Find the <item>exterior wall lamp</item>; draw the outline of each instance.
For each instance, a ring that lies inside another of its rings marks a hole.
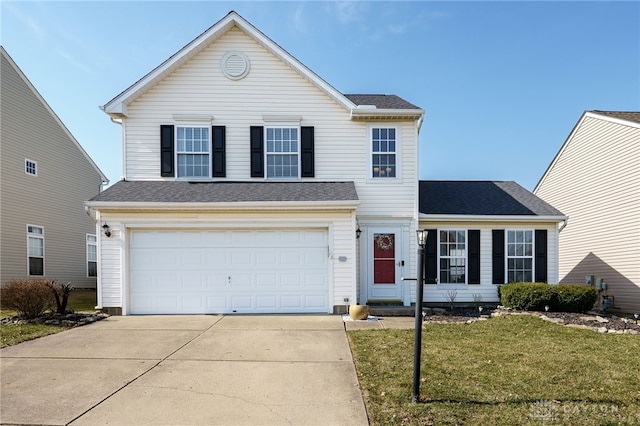
[[[359,226],[358,227],[355,232],[356,234],[356,239],[359,239],[362,231],[361,230]]]
[[[418,256],[418,266],[416,288],[415,317],[414,359],[412,402],[417,404],[420,399],[420,368],[421,356],[422,334],[422,317],[424,262],[424,252],[428,234],[428,230],[416,230],[417,236],[418,248],[417,252]]]
[[[111,230],[109,225],[105,222],[103,226],[102,227],[103,233],[108,239],[111,235]]]

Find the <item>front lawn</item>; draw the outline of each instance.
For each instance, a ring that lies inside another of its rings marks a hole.
[[[556,325],[535,317],[509,315],[471,324],[430,324],[424,326],[421,369],[421,399],[419,404],[411,403],[414,330],[390,330],[350,331],[348,334],[371,425],[411,424],[416,425],[546,425],[552,424],[573,425],[640,425],[640,336],[604,334]]]
[[[62,331],[67,327],[38,324],[2,324],[0,327],[0,348],[12,345]],[[96,301],[96,290],[73,290],[70,295],[67,309],[77,312],[95,312]],[[15,316],[18,312],[8,309],[1,308],[0,311],[0,318],[6,318]]]

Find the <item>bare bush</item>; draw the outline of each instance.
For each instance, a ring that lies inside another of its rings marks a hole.
[[[56,312],[59,314],[65,314],[68,302],[69,296],[71,292],[74,288],[71,283],[62,284],[56,281],[49,281],[48,284],[54,296],[56,305]]]
[[[3,306],[17,311],[19,315],[29,319],[36,318],[40,316],[53,305],[53,294],[51,290],[52,281],[44,279],[18,279],[8,281],[4,286],[1,293]]]

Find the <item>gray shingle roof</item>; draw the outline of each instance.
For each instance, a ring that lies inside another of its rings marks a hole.
[[[378,108],[383,109],[421,109],[396,95],[370,94],[345,94],[344,96],[357,105],[374,105]]]
[[[562,213],[515,182],[511,181],[419,181],[419,209],[421,214],[464,215],[520,215],[543,216],[564,216]]]
[[[626,111],[607,111],[593,110],[589,111],[596,114],[608,116],[637,123],[640,123],[640,112]]]
[[[322,201],[358,201],[358,196],[353,182],[198,182],[176,181],[120,181],[89,200],[91,202],[127,202],[150,203],[165,203],[266,202],[274,201],[289,202]]]

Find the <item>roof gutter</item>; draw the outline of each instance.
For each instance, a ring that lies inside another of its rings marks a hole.
[[[258,209],[263,210],[278,211],[341,210],[353,210],[360,204],[360,200],[346,200],[344,201],[325,201],[289,202],[275,201],[257,202],[253,201],[249,202],[124,202],[102,201],[91,201],[85,202],[85,206],[100,211],[138,210],[173,211],[244,211],[249,210],[254,211]]]
[[[564,222],[565,226],[568,220],[568,216],[555,216],[549,215],[545,216],[541,215],[532,216],[526,215],[458,215],[436,214],[421,214],[419,216],[419,221],[440,222],[496,222],[500,221],[507,222]]]

